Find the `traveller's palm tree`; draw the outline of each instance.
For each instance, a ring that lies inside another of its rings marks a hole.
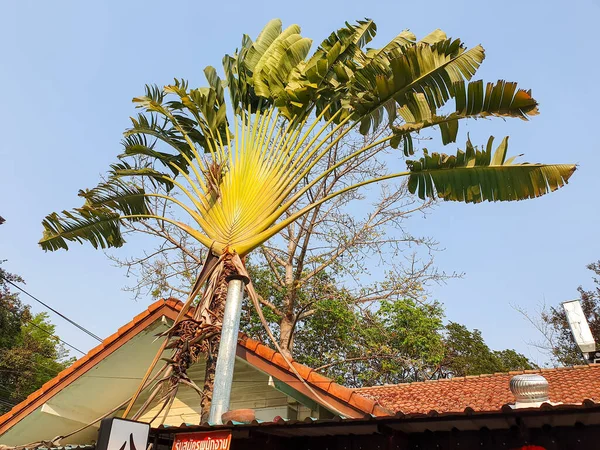
[[[240,50],[223,60],[224,80],[211,66],[205,69],[208,86],[191,90],[183,79],[163,88],[148,87],[145,96],[133,99],[141,111],[124,135],[124,152],[111,168],[107,180],[93,189],[79,192],[86,202],[80,209],[46,216],[41,246],[46,250],[67,249],[69,241],[88,241],[97,248],[122,246],[121,223],[152,218],[172,223],[210,249],[209,256],[179,319],[206,285],[193,321],[179,321],[169,332],[175,355],[163,377],[171,380],[172,388],[164,398],[173,398],[180,380],[199,390],[184,373],[199,353],[214,354],[225,293],[225,277],[233,273],[246,274],[241,258],[316,206],[350,190],[388,179],[407,177],[409,190],[423,199],[434,198],[471,203],[520,200],[538,197],[565,185],[576,166],[517,163],[507,156],[507,138],[494,148],[493,137],[480,149],[467,140],[465,149],[451,155],[424,152],[420,158],[407,161],[407,169],[381,178],[362,180],[288,214],[289,208],[326,175],[376,146],[401,147],[407,158],[414,154],[412,136],[425,128],[438,127],[444,145],[456,141],[459,121],[470,118],[511,117],[525,119],[539,112],[530,92],[517,88],[516,83],[470,81],[485,57],[481,45],[468,49],[457,39],[449,39],[440,29],[419,40],[406,30],[380,49],[367,48],[377,29],[372,21],[360,21],[332,33],[310,57],[311,40],[300,36],[300,28],[294,24],[283,31],[279,19],[270,21],[254,42],[245,35]],[[388,130],[382,137],[316,174],[314,168],[347,133],[364,133],[384,127]],[[186,214],[186,221],[149,213],[148,203],[155,198],[166,200]],[[256,306],[256,298],[250,282],[248,291]]]

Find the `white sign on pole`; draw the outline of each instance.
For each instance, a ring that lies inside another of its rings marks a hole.
[[[575,341],[582,353],[593,353],[596,349],[596,344],[588,323],[579,300],[574,300],[570,301],[564,302],[562,304],[565,311],[570,328]]]

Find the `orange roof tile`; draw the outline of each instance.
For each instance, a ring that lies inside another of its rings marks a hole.
[[[549,384],[549,398],[551,402],[556,402],[582,404],[585,399],[600,401],[600,364],[564,368],[516,371],[490,375],[470,376],[430,382],[420,382],[362,388],[354,390],[362,395],[377,401],[383,406],[393,411],[407,413],[427,413],[433,410],[440,412],[463,412],[468,406],[475,411],[491,411],[498,410],[507,403],[514,403],[514,397],[509,389],[509,381],[515,374],[530,373],[539,373],[545,377]]]
[[[85,355],[45,384],[8,412],[0,417],[0,434],[6,431],[21,419],[40,406],[54,395],[145,328],[163,315],[167,315],[172,320],[180,312],[183,303],[171,298],[166,300],[162,299],[149,305],[145,311],[135,316],[132,321],[119,328],[117,332],[108,337],[96,347],[92,349]],[[297,363],[293,362],[295,368],[307,382],[322,393],[329,395],[340,396],[339,400],[349,405],[351,410],[358,411],[362,413],[371,413],[377,406],[374,400],[365,398],[358,400],[358,396],[352,394],[352,390],[336,384],[332,380],[315,373],[312,369]],[[272,365],[290,373],[292,373],[282,356],[267,346],[241,335],[239,342],[240,346]]]
[[[309,385],[321,395],[327,396],[326,400],[333,400],[348,408],[345,410],[348,411],[356,417],[362,414],[373,414],[376,409],[384,410],[375,400],[365,397],[359,399],[360,395],[353,395],[353,390],[333,382],[333,380],[322,375],[316,372],[311,368],[293,361],[292,365],[304,380]],[[295,375],[281,355],[262,343],[241,334],[238,343],[245,349],[288,374],[292,383]],[[299,388],[296,383],[294,387]]]
[[[313,390],[326,400],[342,408],[351,415],[370,414],[377,416],[387,416],[395,412],[433,414],[445,412],[462,412],[466,409],[477,411],[498,411],[504,405],[515,401],[508,387],[512,375],[520,373],[540,373],[548,380],[550,389],[550,401],[581,404],[585,399],[600,400],[600,364],[596,365],[472,376],[429,382],[423,382],[355,389],[345,387],[301,364],[292,361],[293,367]],[[176,299],[158,300],[95,348],[86,355],[64,370],[0,418],[0,434],[5,431],[126,342],[164,314],[173,320],[181,309],[182,303]],[[281,355],[265,345],[240,334],[238,355],[270,372],[282,377],[282,381],[293,383],[295,388],[302,389],[290,368]]]
[[[150,305],[146,311],[136,316],[133,320],[122,327],[115,333],[105,339],[97,346],[92,349],[84,356],[62,371],[54,378],[43,384],[41,388],[29,395],[26,399],[15,406],[8,412],[0,417],[0,435],[24,417],[41,405],[100,361],[114,351],[147,326],[165,314],[174,318],[178,310],[173,307],[174,302],[180,303],[176,300],[169,299],[167,300],[160,300]]]

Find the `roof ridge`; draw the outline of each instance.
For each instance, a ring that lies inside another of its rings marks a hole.
[[[180,309],[182,302],[174,298],[170,297],[166,299],[162,298],[152,303],[144,310],[122,326],[113,334],[105,338],[96,346],[92,348],[84,355],[69,366],[59,372],[56,376],[45,383],[35,391],[30,394],[22,401],[11,408],[12,409],[0,416],[0,430],[16,415],[24,410],[66,378],[79,370],[83,366],[91,360],[95,359],[97,355],[108,348],[112,347],[117,340],[129,332],[162,307],[167,307],[175,311]]]
[[[332,396],[349,404],[369,414],[391,413],[383,408],[377,400],[369,398],[361,394],[354,389],[344,386],[336,382],[331,378],[323,375],[319,373],[314,369],[291,358],[290,361],[293,367],[305,382],[327,393]],[[292,373],[293,372],[281,354],[267,345],[240,332],[241,338],[238,338],[238,342],[245,348],[271,363],[276,365],[282,369]],[[360,398],[356,398],[357,394]]]
[[[146,309],[119,328],[116,332],[109,336],[68,367],[64,369],[21,402],[16,405],[9,411],[0,417],[0,430],[5,431],[12,426],[11,422],[30,407],[50,393],[59,385],[66,379],[68,384],[78,378],[80,371],[89,364],[95,365],[99,355],[107,351],[112,352],[116,342],[125,335],[130,333],[146,319],[156,314],[162,308],[179,313],[184,303],[176,298],[169,297],[159,299],[148,305]],[[362,411],[372,414],[388,413],[377,401],[368,398],[350,388],[337,384],[331,379],[316,372],[311,368],[291,360],[292,364],[306,382],[340,401],[352,406],[353,409]],[[250,351],[271,363],[289,372],[293,372],[288,366],[282,355],[264,344],[242,333],[237,342]]]
[[[464,381],[468,379],[486,378],[510,375],[527,374],[553,372],[558,371],[591,369],[589,368],[600,367],[600,363],[592,363],[585,365],[579,365],[555,367],[549,368],[545,367],[536,369],[531,369],[511,371],[474,375],[461,376],[459,377],[443,378],[431,380],[415,381],[404,383],[389,384],[359,387],[353,389],[356,391],[371,389],[377,389],[407,386],[417,384],[443,382],[453,382]]]

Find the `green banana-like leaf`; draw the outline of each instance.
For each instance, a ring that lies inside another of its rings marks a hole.
[[[140,156],[149,158],[153,161],[157,161],[172,171],[175,178],[179,173],[175,166],[179,168],[186,173],[188,172],[188,165],[187,160],[181,155],[186,154],[190,151],[178,140],[170,139],[156,131],[140,128],[135,132],[129,130],[125,132],[125,136],[122,142],[125,151],[118,158],[123,158]],[[173,147],[180,150],[180,154],[176,155],[164,152],[155,151],[152,146],[148,145],[146,138],[146,133],[152,137],[166,141],[171,142]],[[122,167],[122,169],[131,169],[130,164],[126,163],[129,167]]]
[[[256,40],[249,49],[245,60],[245,64],[250,72],[254,72],[256,66],[272,44],[282,32],[282,23],[280,19],[273,19],[268,22],[258,36]]]
[[[416,43],[416,36],[408,30],[404,30],[381,49],[369,49],[366,54],[367,59],[383,65],[389,63],[390,55],[397,55],[397,52],[407,47],[412,46]]]
[[[373,20],[358,21],[354,26],[348,23],[322,41],[317,50],[306,62],[298,65],[296,70],[292,72],[284,92],[280,92],[277,105],[288,117],[295,116],[302,116],[312,105],[316,106],[316,114],[320,114],[324,108],[328,108],[326,119],[336,113],[342,105],[336,100],[348,92],[348,88],[353,72],[365,61],[366,55],[361,49],[374,38],[376,31],[376,26]]]
[[[480,45],[466,51],[458,39],[441,41],[431,45],[422,43],[414,46],[404,48],[402,54],[390,60],[384,68],[378,63],[369,64],[356,72],[352,90],[351,102],[355,109],[356,116],[362,118],[361,133],[365,133],[374,128],[381,122],[383,116],[386,112],[391,125],[396,118],[396,108],[385,107],[391,101],[395,102],[400,108],[414,101],[414,94],[420,94],[427,103],[427,108],[434,111],[445,104],[454,94],[454,83],[471,79],[485,57],[483,49]]]
[[[166,106],[170,109],[177,122],[194,142],[197,143],[207,151],[206,136],[215,137],[219,134],[224,137],[226,133],[225,128],[227,127],[226,112],[223,83],[213,67],[209,66],[204,69],[205,76],[210,86],[188,90],[186,81],[176,79],[174,84],[165,86],[164,91],[168,93],[173,93],[179,96],[180,100],[168,102]],[[188,112],[192,114],[194,120],[180,112]]]
[[[75,241],[81,243],[87,241],[95,248],[121,247],[125,242],[120,231],[119,220],[119,214],[106,208],[96,208],[86,206],[70,211],[63,211],[61,216],[56,213],[49,214],[43,221],[43,236],[39,243],[43,250],[68,249],[67,241]]]
[[[111,179],[126,179],[138,177],[144,177],[149,180],[155,185],[160,184],[167,192],[171,191],[174,187],[171,177],[166,174],[156,170],[149,165],[143,165],[140,167],[133,167],[125,161],[124,161],[110,165],[111,169],[109,172]]]
[[[514,201],[535,198],[556,190],[566,184],[576,169],[576,165],[562,164],[548,165],[524,163],[514,164],[514,158],[505,159],[509,138],[504,138],[496,150],[492,152],[493,136],[484,150],[475,149],[469,140],[466,145],[466,152],[459,150],[456,155],[450,155],[425,152],[423,158],[415,161],[406,161],[410,171],[408,183],[409,191],[422,199],[438,197],[448,201],[458,201],[468,203],[479,203],[483,201]]]
[[[445,32],[439,29],[436,29],[420,40],[419,42],[431,45],[435,44],[439,42],[447,40],[447,36]]]
[[[293,34],[287,35],[284,31],[271,45],[268,50],[259,61],[256,66],[255,71],[252,77],[256,94],[259,96],[276,100],[288,83],[293,70],[305,59],[308,54],[313,41],[307,38],[303,38],[298,34]]]
[[[120,247],[124,242],[120,229],[120,218],[124,216],[131,216],[129,220],[140,220],[137,216],[148,214],[147,198],[143,188],[133,185],[127,184],[116,178],[112,178],[107,182],[101,183],[95,188],[88,190],[80,190],[78,194],[86,200],[85,205],[72,211],[63,211],[61,215],[54,213],[47,216],[43,221],[44,230],[40,245],[45,250],[68,249],[67,241],[89,241],[94,248]]]
[[[257,103],[252,101],[253,95],[253,90],[250,85],[248,80],[251,75],[248,70],[246,64],[245,59],[252,46],[252,39],[245,34],[242,39],[242,45],[240,50],[232,55],[225,55],[223,58],[223,68],[225,72],[225,79],[229,93],[229,97],[231,101],[231,105],[235,114],[239,114],[243,111],[247,110],[249,105],[251,110],[256,110]]]
[[[147,201],[144,189],[138,186],[127,184],[120,180],[112,178],[109,182],[100,183],[97,187],[87,190],[80,190],[78,195],[86,199],[86,205],[93,209],[104,208],[119,211],[126,216],[148,214]]]
[[[177,79],[166,87],[147,86],[145,95],[133,100],[141,110],[123,136],[124,151],[109,172],[108,181],[89,191],[79,191],[85,202],[83,207],[48,215],[43,222],[45,232],[40,243],[45,250],[66,249],[68,241],[89,241],[95,248],[118,247],[124,242],[119,229],[124,221],[154,219],[170,223],[217,254],[232,250],[244,256],[316,206],[354,189],[397,177],[408,176],[410,190],[423,198],[437,197],[470,203],[537,197],[565,185],[575,169],[573,165],[516,164],[506,157],[506,139],[493,153],[491,138],[485,150],[475,149],[469,141],[466,150],[452,156],[426,153],[420,160],[409,162],[409,171],[352,183],[289,214],[289,209],[331,172],[377,146],[404,144],[405,154],[413,154],[411,135],[426,127],[440,126],[443,144],[456,141],[459,120],[492,116],[526,118],[537,113],[537,104],[530,93],[502,80],[494,84],[469,82],[485,57],[481,45],[467,50],[459,39],[451,40],[439,29],[419,40],[409,31],[402,32],[379,50],[365,48],[375,35],[377,26],[370,20],[347,24],[324,40],[312,56],[308,56],[311,40],[301,36],[297,24],[284,29],[278,19],[269,22],[255,41],[244,35],[240,49],[223,59],[224,79],[210,65],[204,71],[208,85],[190,90],[186,81]],[[378,127],[378,140],[356,150],[319,173],[320,164],[340,141],[358,126],[362,134]],[[188,222],[148,213],[148,206],[157,198],[171,203],[186,215]],[[454,109],[442,110],[454,98]],[[379,128],[386,120],[391,130]],[[173,175],[164,173],[161,165],[169,168]],[[230,102],[225,102],[225,90],[229,91]],[[227,108],[231,106],[233,117],[227,117]]]
[[[376,33],[377,28],[373,20],[357,21],[356,26],[346,23],[344,27],[333,33],[320,44],[319,48],[311,58],[307,61],[304,73],[308,82],[320,86],[325,82],[330,84],[330,87],[336,87],[339,83],[346,82],[349,74],[345,69],[346,64],[352,73],[366,58],[366,54],[362,51],[363,47],[372,40]]]
[[[467,84],[463,81],[456,82],[453,87],[455,104],[455,112],[447,115],[436,115],[435,110],[431,108],[424,94],[415,92],[403,107],[398,108],[398,113],[406,123],[392,128],[395,135],[389,144],[395,149],[402,140],[405,155],[411,155],[413,147],[410,133],[416,132],[428,127],[439,126],[443,145],[456,141],[460,120],[474,118],[483,118],[492,116],[501,117],[512,117],[526,120],[530,117],[538,114],[538,103],[531,95],[531,90],[517,89],[517,83],[500,80],[496,83],[489,83],[484,87],[483,81],[479,80]]]

